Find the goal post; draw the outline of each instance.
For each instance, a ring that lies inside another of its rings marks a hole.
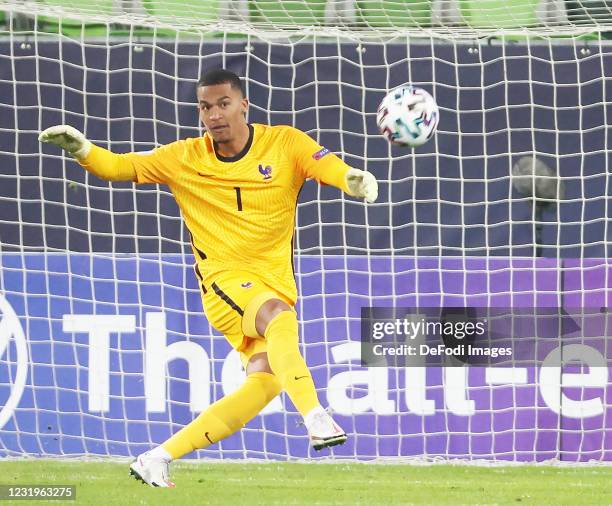
[[[362,307],[607,308],[609,304],[609,134],[612,15],[605,1],[374,1],[217,2],[213,1],[0,1],[7,23],[0,35],[0,456],[134,456],[163,441],[216,399],[236,388],[244,375],[237,356],[203,316],[187,232],[167,187],[102,182],[55,148],[37,143],[40,130],[64,122],[79,128],[92,142],[117,152],[140,151],[202,133],[195,105],[195,84],[204,70],[224,66],[242,76],[250,103],[249,122],[292,125],[303,130],[355,167],[371,171],[380,183],[379,201],[369,206],[309,181],[300,195],[295,232],[295,263],[303,350],[321,397],[350,435],[348,443],[325,454],[311,454],[299,416],[283,395],[239,433],[192,457],[246,459],[454,459],[502,461],[609,461],[612,456],[610,420],[612,400],[606,349],[594,347],[583,369],[542,367],[542,361],[505,367],[363,367],[361,361]],[[437,136],[415,151],[391,147],[376,129],[376,108],[387,90],[407,82],[428,89],[441,108]],[[604,310],[595,337],[606,340],[607,318]],[[571,335],[581,343],[586,326]]]

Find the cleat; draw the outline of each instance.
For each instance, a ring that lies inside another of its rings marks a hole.
[[[136,460],[131,463],[130,468],[130,476],[133,476],[136,480],[154,487],[175,487],[175,484],[168,479],[168,463],[163,460],[153,458],[149,455],[149,451],[138,456]]]
[[[324,448],[344,444],[347,439],[346,433],[337,425],[329,414],[320,407],[316,407],[305,418],[305,423],[309,434],[311,445],[317,452]]]

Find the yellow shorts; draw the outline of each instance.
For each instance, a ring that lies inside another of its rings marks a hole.
[[[266,343],[263,336],[258,335],[255,325],[255,319],[258,309],[269,299],[281,299],[293,307],[292,303],[285,297],[268,286],[255,275],[246,271],[226,271],[207,278],[201,287],[204,311],[210,324],[225,336],[233,348],[239,351],[242,363],[245,368],[252,356],[266,351]]]

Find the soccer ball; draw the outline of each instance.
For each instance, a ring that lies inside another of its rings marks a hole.
[[[420,88],[406,85],[394,89],[387,94],[380,104],[377,113],[377,123],[380,131],[391,143],[403,146],[416,147],[421,146],[432,137],[437,127],[439,119],[439,110],[434,98],[426,91]]]

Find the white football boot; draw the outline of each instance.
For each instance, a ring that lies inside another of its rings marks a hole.
[[[153,487],[175,487],[175,484],[169,480],[168,463],[164,460],[150,456],[150,452],[145,452],[137,457],[135,461],[130,464],[130,475],[136,479]]]
[[[309,434],[311,444],[314,449],[318,451],[324,448],[342,444],[346,442],[347,438],[346,433],[337,425],[329,414],[320,406],[318,406],[310,411],[306,416],[304,421]]]

